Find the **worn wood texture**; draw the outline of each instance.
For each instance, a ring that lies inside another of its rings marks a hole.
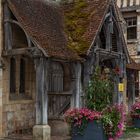
[[[82,95],[82,90],[83,92],[82,88],[81,77],[82,68],[80,63],[75,63],[73,64],[74,74],[74,78],[72,84],[72,94],[71,103],[71,107],[73,107],[80,108],[82,105],[81,97]]]
[[[60,93],[62,94],[58,93],[49,93],[48,104],[49,106],[48,111],[49,119],[60,119],[68,108],[70,108],[70,104],[71,94],[67,93]]]
[[[134,76],[135,78],[134,71],[132,70],[128,70],[127,73],[127,90],[128,94],[127,92],[128,96],[128,106],[129,112],[131,110],[131,106],[135,103],[135,81],[134,83],[135,79]]]
[[[6,22],[4,25],[5,33],[5,50],[7,50],[8,48],[8,50],[12,49],[12,30],[10,25],[11,24]],[[10,19],[10,13],[7,5],[5,2],[4,7],[4,20]]]
[[[48,83],[47,76],[48,68],[48,64],[49,64],[46,58],[40,58],[35,60],[36,68],[36,124],[39,125],[44,125],[48,124],[48,98],[47,89]]]

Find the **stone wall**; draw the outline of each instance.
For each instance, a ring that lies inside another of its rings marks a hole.
[[[2,134],[2,69],[0,69],[0,137]]]
[[[24,133],[26,131],[30,131],[34,125],[35,124],[34,120],[35,122],[34,105],[35,104],[31,101],[22,101],[18,102],[15,102],[7,104],[4,105],[3,110],[3,123],[2,128],[3,126],[3,132],[4,136],[7,136],[13,134]]]
[[[2,73],[3,75],[2,68],[0,68],[0,136],[2,136],[2,110],[3,112],[2,107],[2,101],[3,87],[2,82],[3,78],[2,75],[3,77]],[[1,53],[2,55],[1,51],[2,53],[3,41],[3,35],[2,26],[3,28],[2,23],[2,0],[0,0],[0,66],[1,64]]]
[[[29,99],[27,98],[26,100],[21,98],[15,100],[13,99],[9,99],[10,91],[9,92],[10,86],[9,88],[10,74],[10,70],[9,72],[10,64],[10,60],[11,59],[7,58],[2,59],[4,60],[5,67],[3,70],[3,92],[2,99],[3,103],[2,120],[2,130],[3,136],[7,136],[12,134],[15,133],[23,133],[24,131],[28,131],[34,126],[35,122],[35,81],[35,77],[33,78],[29,78],[36,75],[35,74],[33,70],[31,68],[31,63],[28,63],[28,67],[25,68],[30,71],[26,74],[28,78],[28,81],[26,81],[27,88],[26,93],[27,94],[31,95],[32,99],[30,97]],[[19,91],[19,81],[16,82],[16,91],[15,95],[19,96],[18,95],[17,91]],[[16,72],[19,72],[19,60],[17,60],[17,67]],[[17,81],[19,78],[16,78]],[[19,75],[19,73],[16,74]],[[18,56],[17,57],[18,59]]]
[[[137,55],[137,44],[133,43],[128,43],[130,44],[127,44],[128,51],[129,53],[132,57]]]

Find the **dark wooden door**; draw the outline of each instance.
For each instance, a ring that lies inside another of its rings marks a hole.
[[[67,92],[62,92],[64,93],[57,93],[59,94],[55,93],[49,93],[48,103],[49,103],[48,113],[49,115],[49,119],[61,119],[63,118],[63,114],[67,111],[66,110],[70,108],[71,96],[71,94]]]

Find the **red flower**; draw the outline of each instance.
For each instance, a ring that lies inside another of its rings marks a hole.
[[[121,72],[120,68],[117,66],[114,70],[114,71],[116,74],[120,74]]]

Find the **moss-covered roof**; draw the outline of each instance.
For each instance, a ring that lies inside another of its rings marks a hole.
[[[48,57],[52,57],[71,60],[77,60],[81,59],[78,54],[85,55],[89,49],[97,34],[100,28],[106,12],[108,5],[109,0],[73,0],[73,2],[67,3],[62,3],[61,8],[56,5],[49,2],[45,0],[8,0],[9,6],[16,17],[25,30],[32,39],[37,43],[40,48]],[[64,0],[67,1],[69,0]]]
[[[67,40],[64,31],[62,11],[56,4],[45,0],[7,0],[9,7],[13,13],[16,17],[18,21],[26,32],[32,39],[43,52],[47,57],[51,57],[59,59],[63,59],[73,61],[77,60],[81,60],[81,59],[77,54],[77,53],[67,47]]]
[[[68,46],[80,54],[86,54],[87,52],[87,51],[94,40],[99,29],[107,9],[109,0],[74,0],[74,2],[68,3],[63,4],[64,16],[65,27],[65,31],[67,35],[68,39]]]

